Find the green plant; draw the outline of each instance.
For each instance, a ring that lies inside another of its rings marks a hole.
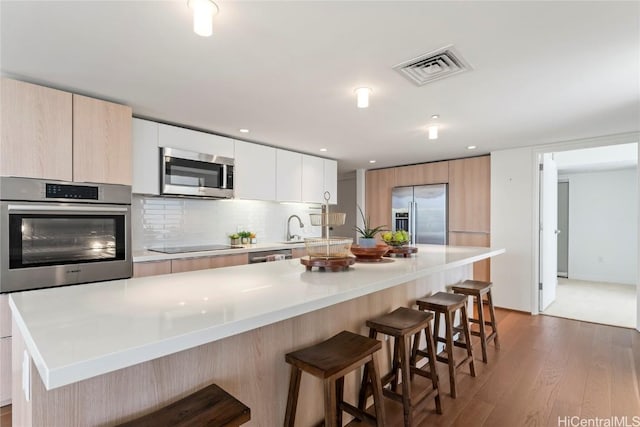
[[[358,204],[358,209],[362,218],[363,222],[363,227],[356,226],[355,229],[363,238],[373,238],[379,233],[385,230],[385,225],[378,226],[374,227],[371,227],[369,215],[366,218],[363,212]]]
[[[238,233],[234,233],[228,236],[230,237],[228,238],[233,239],[239,239],[241,237]]]
[[[241,238],[250,238],[252,233],[248,231],[241,231],[237,233]]]

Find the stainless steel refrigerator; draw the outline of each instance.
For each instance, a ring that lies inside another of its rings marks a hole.
[[[447,184],[435,184],[418,186],[396,187],[392,190],[392,230],[406,230],[411,234],[411,244],[438,244],[443,245],[447,244],[448,217],[447,212]]]

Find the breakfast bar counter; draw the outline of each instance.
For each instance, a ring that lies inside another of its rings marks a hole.
[[[414,302],[415,298],[444,289],[446,285],[471,277],[473,262],[501,254],[503,249],[418,245],[418,254],[409,258],[396,258],[380,263],[357,263],[344,272],[307,271],[298,259],[65,287],[11,294],[10,305],[13,315],[13,409],[15,425],[27,426],[70,425],[112,425],[154,410],[209,384],[215,382],[252,409],[252,419],[249,425],[273,426],[282,424],[287,391],[288,369],[284,361],[284,353],[322,340],[344,329],[365,334],[364,323],[368,318]],[[303,425],[321,419],[322,403],[311,397],[322,394],[319,384],[303,383],[301,396],[309,396],[308,413],[300,414]],[[347,385],[346,393],[352,392],[353,385]]]

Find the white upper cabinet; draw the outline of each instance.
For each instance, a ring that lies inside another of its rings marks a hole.
[[[158,147],[168,147],[186,150],[201,153],[221,156],[225,157],[234,158],[234,140],[226,137],[164,124],[159,124],[158,139]]]
[[[302,154],[302,201],[307,202],[324,203],[324,159],[318,157]]]
[[[240,141],[235,141],[234,193],[236,199],[265,200],[272,201],[276,200],[276,148]]]
[[[140,194],[158,195],[160,184],[160,157],[158,145],[158,123],[151,121],[134,118],[132,125],[133,167],[133,175],[132,192]]]
[[[302,198],[302,154],[280,149],[276,149],[276,197],[277,201],[290,202],[299,202]]]
[[[334,160],[324,159],[324,190],[330,192],[330,204],[337,204],[338,200],[337,187],[337,161]]]

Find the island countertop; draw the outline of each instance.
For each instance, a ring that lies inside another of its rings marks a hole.
[[[504,249],[419,245],[418,255],[410,258],[397,258],[385,263],[357,263],[345,272],[307,272],[298,259],[88,284],[10,294],[9,302],[15,322],[45,386],[49,390],[211,342],[411,281],[431,274],[458,267],[504,253]]]

